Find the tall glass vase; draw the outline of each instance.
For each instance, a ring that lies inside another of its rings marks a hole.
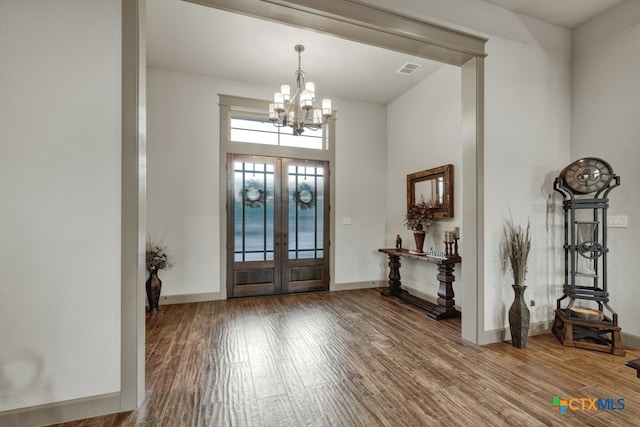
[[[514,300],[509,310],[509,322],[512,339],[512,346],[522,349],[526,347],[529,330],[530,320],[530,312],[525,301],[524,296],[526,286],[511,285],[515,292]]]

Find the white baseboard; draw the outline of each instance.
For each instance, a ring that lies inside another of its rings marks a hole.
[[[632,349],[640,349],[640,337],[622,332],[621,331],[621,335],[623,346],[628,347]]]
[[[336,283],[331,286],[331,291],[339,291],[348,290],[363,289],[384,287],[387,286],[387,281],[381,280],[373,280],[371,281],[354,282],[344,283]]]
[[[503,329],[498,329],[484,332],[478,344],[481,345],[489,344],[501,341],[506,341],[510,339],[510,330],[508,327]],[[531,324],[530,328],[529,336],[550,332],[554,321],[550,320]],[[622,344],[626,347],[633,349],[640,349],[640,337],[622,332],[621,334],[622,340]]]
[[[48,404],[29,407],[16,410],[5,411],[0,413],[0,425],[4,427],[29,427],[46,425],[81,419],[120,412],[120,392]]]
[[[161,305],[166,305],[177,304],[190,303],[211,301],[223,299],[221,292],[211,292],[207,293],[184,294],[176,295],[161,296],[159,303]]]
[[[159,302],[160,305],[165,305],[191,303],[212,301],[225,299],[221,292],[210,292],[208,293],[182,294],[174,295],[161,296]],[[335,291],[362,289],[385,287],[387,286],[387,282],[383,280],[372,281],[367,281],[333,284],[330,290]]]
[[[511,338],[510,328],[507,327],[483,332],[479,335],[478,345],[482,345],[491,344],[497,342],[510,340]],[[532,336],[549,332],[551,329],[553,321],[549,320],[530,324],[529,336]]]

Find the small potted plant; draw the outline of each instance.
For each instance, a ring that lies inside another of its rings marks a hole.
[[[406,227],[414,232],[414,236],[416,243],[416,252],[422,253],[423,249],[425,234],[432,222],[434,211],[434,204],[430,201],[424,201],[424,200],[417,203],[409,205],[405,216],[404,223]]]
[[[515,224],[512,219],[507,219],[503,228],[503,238],[501,246],[501,254],[503,271],[509,270],[513,280],[512,288],[514,289],[515,295],[514,300],[509,310],[509,321],[513,346],[519,348],[525,348],[529,331],[530,313],[524,298],[524,293],[526,289],[525,282],[527,270],[527,265],[531,242],[530,227],[530,221],[527,221],[526,228],[518,224]]]
[[[163,241],[155,242],[148,240],[146,244],[146,268],[150,275],[146,282],[146,289],[149,306],[149,312],[153,313],[158,311],[162,282],[158,276],[158,270],[169,269],[173,267],[173,263],[167,247],[163,243]]]

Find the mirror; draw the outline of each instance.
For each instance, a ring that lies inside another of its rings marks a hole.
[[[408,206],[417,202],[433,200],[436,209],[434,214],[434,218],[451,218],[454,216],[453,205],[453,165],[450,164],[407,175],[407,202]]]

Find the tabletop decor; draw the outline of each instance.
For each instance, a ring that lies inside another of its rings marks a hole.
[[[423,249],[425,234],[432,222],[434,211],[434,204],[429,201],[421,201],[417,203],[409,205],[405,216],[404,223],[406,227],[414,232],[414,236],[416,243],[416,252],[423,253]]]

